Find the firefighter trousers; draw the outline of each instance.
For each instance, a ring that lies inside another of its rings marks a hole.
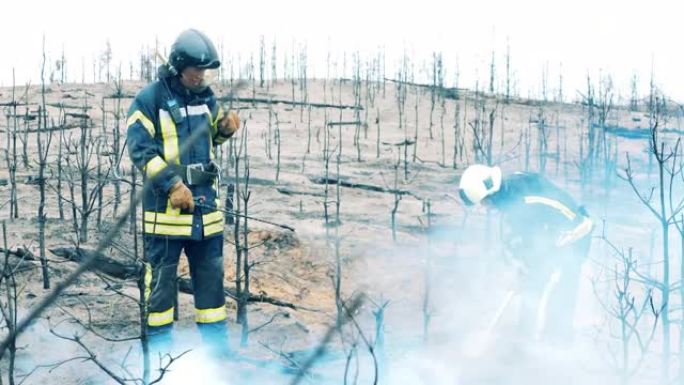
[[[536,331],[541,331],[540,337],[548,342],[571,343],[573,339],[573,324],[577,302],[577,294],[580,281],[582,264],[586,260],[589,250],[591,239],[589,235],[568,247],[558,248],[547,254],[537,255],[534,262],[530,265],[528,274],[525,278],[521,288],[522,297],[519,321],[519,326],[522,336],[533,337]],[[558,281],[549,293],[544,307],[542,307],[542,298],[552,276],[557,270],[561,273]],[[538,323],[540,316],[544,318],[543,328]],[[541,314],[542,309],[546,310]]]
[[[148,325],[153,333],[155,328],[163,329],[171,325],[174,320],[174,311],[177,289],[177,271],[180,255],[184,251],[188,261],[194,294],[195,320],[198,325],[204,324],[225,323],[227,318],[223,285],[224,270],[223,263],[223,234],[196,241],[192,240],[179,240],[156,236],[145,235],[145,252],[149,264],[145,278],[146,296],[148,303]]]

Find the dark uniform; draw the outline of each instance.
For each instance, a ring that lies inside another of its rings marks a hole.
[[[541,299],[553,271],[561,269],[561,276],[547,302],[545,338],[567,341],[572,338],[572,327],[576,302],[577,292],[582,264],[588,255],[593,225],[586,211],[580,206],[565,192],[538,174],[528,173],[516,173],[503,178],[500,190],[486,198],[490,204],[502,212],[505,226],[504,241],[513,258],[521,262],[527,272],[521,284],[522,304],[520,318],[520,325],[523,335],[529,336],[533,334]]]
[[[177,77],[161,69],[159,79],[140,91],[129,109],[127,138],[130,156],[135,165],[144,172],[145,184],[151,184],[143,196],[145,253],[151,267],[145,280],[149,305],[148,325],[153,336],[156,329],[167,329],[174,322],[174,302],[176,290],[177,268],[181,251],[185,251],[189,264],[193,286],[196,312],[195,319],[201,330],[225,330],[226,313],[223,286],[223,233],[224,221],[222,212],[207,207],[220,208],[219,187],[217,178],[218,170],[214,162],[214,147],[229,139],[217,127],[223,113],[210,87],[196,93],[185,88]],[[169,199],[169,189],[181,180],[189,187],[194,198],[204,198],[204,205],[196,206],[193,212],[172,208]],[[207,132],[181,154],[180,149],[194,131],[199,130]]]

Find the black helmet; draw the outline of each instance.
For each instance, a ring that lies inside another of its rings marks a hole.
[[[171,52],[169,58],[169,64],[180,74],[185,68],[193,66],[204,69],[214,69],[219,67],[220,63],[217,52],[214,45],[206,35],[199,31],[194,29],[189,29],[182,32],[176,39],[171,48]]]

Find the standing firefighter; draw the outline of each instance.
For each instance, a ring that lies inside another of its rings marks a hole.
[[[185,251],[190,269],[194,291],[195,319],[203,339],[212,351],[220,354],[228,352],[225,300],[223,289],[223,213],[207,208],[219,205],[218,165],[214,162],[214,147],[223,143],[235,133],[241,124],[235,111],[225,114],[205,80],[205,70],[218,68],[220,64],[215,47],[203,33],[191,28],[181,33],[172,46],[168,63],[160,67],[157,80],[139,92],[129,110],[127,138],[130,157],[136,166],[144,172],[146,188],[143,199],[145,252],[149,265],[145,278],[149,333],[151,346],[157,351],[166,352],[170,350],[176,291],[177,268],[181,251]],[[195,199],[203,200],[201,207],[195,205]]]
[[[522,296],[519,321],[520,332],[523,338],[533,338],[543,292],[555,270],[560,269],[561,275],[553,291],[549,296],[546,307],[546,325],[543,336],[552,342],[569,343],[572,339],[572,327],[581,267],[589,251],[593,224],[584,208],[577,205],[569,195],[539,174],[518,172],[504,178],[500,168],[473,164],[464,171],[459,184],[460,197],[468,205],[480,204],[499,210],[503,215],[505,233],[503,237],[506,249],[520,269],[522,281],[519,286]]]

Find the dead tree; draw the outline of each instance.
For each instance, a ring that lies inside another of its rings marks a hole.
[[[391,221],[390,221],[392,233],[392,238],[395,243],[397,239],[396,234],[396,217],[400,201],[402,200],[402,194],[399,193],[398,184],[398,179],[399,161],[393,165],[394,173],[394,179],[393,177],[394,185],[394,196],[393,205],[391,211]]]
[[[235,189],[236,198],[234,204],[234,240],[236,252],[236,268],[235,277],[237,309],[236,319],[241,326],[241,345],[246,346],[248,339],[249,327],[247,307],[250,294],[250,271],[255,263],[249,261],[248,222],[248,204],[251,193],[249,189],[249,159],[247,151],[247,125],[245,124],[242,130],[242,135],[238,150],[234,151],[235,157],[234,161]],[[234,146],[236,141],[232,140],[230,144]]]
[[[371,84],[371,72],[373,69],[370,63],[366,62],[365,81],[364,108],[363,106],[364,114],[363,124],[364,134],[364,139],[368,139],[369,117],[369,109],[374,106],[374,95],[372,95],[374,88]]]
[[[43,142],[42,135],[42,129],[47,127],[47,118],[44,74],[46,58],[45,57],[45,39],[43,36],[43,63],[41,67],[41,92],[42,104],[39,108],[39,117],[37,135],[38,158],[39,168],[39,185],[40,197],[38,211],[39,235],[39,250],[42,269],[43,285],[44,289],[49,289],[50,285],[47,261],[45,250],[45,234],[46,216],[45,212],[46,200],[46,180],[45,173],[47,166],[47,162],[52,136],[52,131],[46,132],[47,138]]]
[[[115,82],[115,92],[113,96],[115,100],[113,114],[114,120],[112,133],[113,137],[110,160],[111,167],[115,176],[120,176],[122,170],[120,166],[123,154],[123,150],[121,142],[121,122],[125,120],[125,112],[122,106],[122,100],[124,96],[123,83],[123,79],[119,68],[118,76]],[[112,181],[114,188],[114,199],[113,214],[115,217],[118,213],[118,209],[121,202],[121,186],[119,177],[115,177]]]
[[[266,155],[268,160],[272,160],[272,146],[273,136],[272,132],[274,111],[273,110],[273,104],[270,102],[268,112],[268,120],[267,131],[264,137],[265,144],[264,148],[265,148]]]
[[[506,104],[510,103],[511,95],[511,60],[510,45],[507,37],[506,55],[505,64],[506,71],[505,100],[504,98]]]
[[[679,220],[674,220],[674,225],[680,236],[680,272],[679,270],[680,278],[680,282],[684,282],[684,256],[684,214],[679,214]],[[680,354],[679,357],[679,366],[678,379],[684,379],[684,356],[680,353],[684,351],[684,334],[680,332],[678,346]],[[679,174],[682,182],[684,182],[684,172],[681,171],[684,169],[684,162],[682,159],[682,150],[680,146],[680,150],[679,159],[680,157]],[[680,302],[684,302],[684,285],[679,284],[679,292]],[[684,330],[684,317],[680,317],[680,323],[679,321],[680,330]],[[674,203],[672,194],[669,194],[670,207],[673,207]],[[670,173],[671,178],[676,173]],[[673,181],[672,179],[670,181],[670,185],[672,185]],[[684,315],[684,306],[682,312]]]
[[[495,76],[496,72],[495,61],[495,54],[494,50],[492,50],[491,55],[490,67],[489,76],[489,93],[494,96],[495,88]]]
[[[276,170],[275,181],[277,182],[279,179],[281,163],[281,135],[280,124],[277,112],[275,112],[275,123],[274,140],[276,147]]]
[[[17,187],[16,179],[17,161],[17,155],[16,144],[18,124],[17,109],[17,104],[15,94],[16,88],[14,84],[14,69],[13,72],[12,100],[10,104],[9,114],[6,113],[7,124],[6,133],[6,146],[5,151],[7,167],[9,175],[10,193],[10,205],[9,216],[10,220],[18,218],[18,210]]]
[[[441,63],[442,59],[440,53],[439,55],[435,52],[433,52],[432,59],[432,87],[430,87],[431,103],[429,118],[429,125],[428,130],[429,134],[429,138],[431,141],[434,137],[432,129],[434,125],[433,120],[433,116],[439,93],[438,92],[442,90],[439,87],[439,74],[441,71],[442,64]]]
[[[408,86],[407,88],[408,78],[408,58],[405,52],[400,70],[399,68],[397,75],[398,81],[396,84],[396,88],[395,92],[398,111],[399,125],[399,129],[402,129],[404,126],[405,105],[408,92]]]
[[[308,112],[307,131],[307,146],[305,154],[305,158],[311,151],[311,136],[312,138],[311,125],[312,120],[311,117],[312,108],[309,104],[308,108]]]
[[[57,164],[57,184],[56,188],[58,197],[57,196],[58,203],[59,219],[63,222],[65,218],[64,211],[64,201],[62,192],[62,188],[64,165],[62,161],[58,161]],[[66,114],[64,112],[64,108],[60,108],[59,116],[60,126],[58,144],[58,159],[63,160],[63,153],[65,137],[66,118]]]
[[[379,108],[380,107],[376,108],[376,116],[375,120],[376,128],[376,159],[380,158],[380,141],[381,136],[380,131],[380,119]]]
[[[414,109],[415,121],[414,126],[415,124],[414,131],[413,140],[416,145],[413,149],[412,160],[415,163],[417,159],[417,147],[419,131],[419,112],[420,90],[417,84],[414,89],[415,99]],[[378,154],[379,157],[379,151]]]
[[[638,80],[636,72],[632,77],[631,79],[630,86],[630,103],[629,105],[630,111],[634,112],[638,111]]]
[[[298,73],[299,77],[299,85],[301,98],[300,111],[300,123],[303,123],[303,118],[304,108],[308,103],[309,98],[308,91],[308,75],[307,70],[308,66],[307,57],[307,47],[305,43],[300,49],[299,60],[299,69]]]
[[[96,172],[95,176],[97,181],[103,181],[102,160],[103,156],[102,146],[103,148],[103,141],[100,140],[95,143],[96,163]],[[97,196],[96,221],[97,228],[100,229],[102,228],[102,217],[104,202],[104,193],[98,193]]]
[[[541,91],[542,95],[542,103],[546,103],[548,100],[548,90],[549,86],[548,71],[548,61],[544,63],[544,65],[542,69],[542,87]]]
[[[130,335],[121,337],[112,337],[95,325],[93,312],[87,301],[81,298],[79,302],[83,305],[87,318],[83,319],[65,306],[60,306],[60,310],[67,316],[57,323],[50,320],[49,330],[51,334],[60,339],[74,343],[78,346],[83,355],[76,357],[70,357],[57,364],[51,365],[51,370],[65,363],[75,360],[82,362],[91,362],[115,383],[123,385],[133,384],[138,385],[150,385],[160,383],[165,376],[170,372],[170,367],[179,359],[189,351],[186,351],[174,356],[168,353],[163,356],[154,357],[158,363],[153,366],[158,373],[155,378],[151,378],[151,359],[147,345],[147,336]],[[98,353],[96,346],[111,345],[132,341],[140,338],[143,343],[143,365],[141,377],[131,372],[128,361],[130,349],[118,364],[113,364],[104,354]],[[122,299],[136,301],[135,297],[129,295],[114,287],[114,283],[99,275],[107,290],[111,290]],[[73,325],[69,332],[60,330],[61,325],[68,322]],[[142,330],[146,328],[147,316],[141,319]],[[142,298],[141,307],[145,307],[146,299]],[[140,292],[144,295],[144,290]]]
[[[10,264],[10,254],[7,241],[6,226],[5,220],[2,223],[2,231],[4,250],[4,260],[2,274],[0,277],[0,282],[4,283],[5,295],[5,303],[0,302],[0,311],[6,328],[9,334],[15,333],[18,317],[18,299],[17,284],[15,274],[16,269],[19,267],[23,259],[14,264]],[[16,338],[12,338],[9,343],[8,347],[9,351],[7,373],[8,381],[10,385],[15,385],[15,364],[17,351]],[[0,376],[0,384],[3,380]]]
[[[480,106],[479,117],[469,123],[472,130],[473,138],[473,142],[472,146],[475,153],[475,157],[476,161],[485,163],[491,166],[493,163],[493,137],[496,113],[498,109],[498,100],[494,106],[489,112],[486,126],[484,119],[486,111],[485,103],[483,100]]]
[[[89,208],[93,206],[89,205],[88,189],[90,162],[96,146],[91,135],[89,141],[89,136],[90,132],[87,118],[83,118],[80,124],[80,135],[78,148],[80,156],[77,157],[78,168],[80,179],[81,203],[81,211],[80,238],[83,242],[87,242],[88,236],[88,220],[90,212]],[[106,75],[109,81],[109,70]],[[87,96],[84,103],[87,107]]]
[[[617,340],[618,348],[613,348],[608,342],[609,365],[615,369],[619,376],[622,385],[627,385],[639,371],[648,355],[656,333],[659,318],[663,310],[662,306],[657,308],[652,294],[654,287],[646,283],[645,292],[641,299],[637,299],[637,293],[641,291],[634,285],[644,282],[631,248],[626,253],[607,239],[604,232],[601,238],[607,244],[612,255],[616,260],[615,267],[609,269],[606,273],[606,278],[614,288],[612,301],[603,300],[604,296],[599,293],[601,283],[598,278],[593,279],[594,294],[604,311],[610,315],[611,321],[608,327],[617,329],[617,333],[606,333]],[[648,315],[652,317],[652,321],[646,320]]]
[[[549,143],[547,126],[546,117],[544,111],[543,104],[538,110],[537,119],[537,141],[538,163],[538,169],[540,174],[546,174],[546,165],[548,157],[548,149]]]
[[[672,289],[670,243],[670,226],[676,222],[677,218],[684,209],[684,199],[674,199],[671,195],[668,200],[667,194],[673,194],[674,192],[672,184],[676,176],[683,172],[678,162],[679,148],[681,144],[681,138],[677,138],[674,145],[665,150],[665,142],[660,140],[659,123],[661,117],[657,102],[651,120],[654,124],[651,126],[650,149],[657,163],[658,175],[658,184],[650,190],[649,194],[642,193],[636,184],[629,156],[627,153],[627,166],[620,178],[627,181],[637,197],[655,217],[659,223],[662,240],[663,261],[662,266],[662,277],[659,281],[654,279],[649,280],[660,292],[663,310],[660,318],[663,337],[661,371],[661,380],[665,383],[669,378],[669,361],[671,357],[671,341],[670,337],[672,324],[670,317],[670,300]]]
[[[597,102],[597,121],[599,132],[599,140],[597,145],[601,147],[597,149],[599,152],[604,164],[604,189],[609,187],[611,178],[615,175],[615,161],[612,162],[612,147],[607,134],[607,124],[610,114],[614,107],[613,83],[611,76],[605,76],[600,79]],[[661,119],[666,115],[661,114]]]
[[[103,52],[101,52],[99,60],[98,75],[98,80],[102,82],[102,72],[104,68],[106,71],[106,83],[109,83],[111,78],[111,63],[113,58],[113,54],[110,41],[108,39],[105,44],[105,48]]]
[[[373,311],[375,326],[374,350],[377,357],[377,361],[379,376],[382,379],[386,374],[386,366],[385,343],[385,313],[390,302],[389,300],[383,300],[380,304],[373,302],[376,309]]]
[[[326,180],[324,191],[323,212],[324,210],[324,224],[326,231],[326,240],[329,236],[329,227],[331,223],[329,214],[330,192],[329,184],[327,181],[329,179],[330,171],[330,162],[331,156],[334,150],[331,146],[330,139],[330,127],[327,123],[324,126],[324,133],[322,153],[322,157],[324,169],[324,175]],[[326,122],[327,122],[327,111],[325,115]]]
[[[266,54],[265,43],[263,34],[260,36],[259,53],[259,87],[264,89],[265,79]]]
[[[442,167],[446,167],[446,143],[445,126],[444,121],[446,113],[446,98],[440,97],[440,128],[441,150],[441,160],[440,164]],[[444,74],[442,69],[439,73],[440,79],[440,89],[443,89],[444,83]]]
[[[13,332],[6,335],[0,343],[0,360],[4,357],[12,340],[25,331],[33,321],[46,311],[50,306],[54,305],[55,302],[65,290],[75,284],[78,279],[83,273],[92,269],[96,266],[97,259],[92,256],[89,256],[83,259],[77,268],[65,276],[55,285],[54,289],[48,292],[28,311],[27,315],[18,322]],[[120,215],[108,230],[106,234],[101,237],[93,255],[97,255],[110,245],[113,238],[118,234],[129,218],[128,212],[124,215]],[[192,133],[186,141],[180,145],[179,153],[184,154],[195,142],[201,138],[206,138],[206,131],[199,130]],[[140,204],[144,193],[150,188],[150,184],[145,184],[141,192],[135,197],[134,204]]]
[[[335,208],[335,219],[334,226],[335,230],[334,239],[335,265],[334,285],[335,299],[337,310],[337,322],[339,325],[342,321],[343,313],[342,286],[342,267],[341,244],[341,237],[339,231],[341,224],[340,214],[341,212],[341,188],[340,183],[336,183]],[[337,180],[340,180],[340,175],[342,152],[342,126],[338,125],[338,141],[336,159],[336,168]]]
[[[112,167],[108,167],[106,171],[97,175],[98,165],[101,160],[98,151],[101,145],[101,139],[92,135],[93,126],[87,114],[83,114],[79,126],[79,139],[66,138],[65,146],[67,151],[65,161],[69,170],[67,181],[71,199],[63,198],[71,204],[74,228],[78,236],[78,243],[87,242],[89,235],[88,230],[90,215],[98,211],[97,204],[100,200],[104,186],[108,183],[109,176],[112,171]],[[92,167],[93,157],[97,158],[95,167]],[[77,190],[80,194],[79,199],[75,197]],[[96,183],[90,184],[91,179]],[[87,100],[83,109],[87,107]]]
[[[343,304],[344,316],[340,322],[337,322],[329,327],[321,341],[307,360],[302,364],[298,366],[298,371],[295,377],[290,383],[290,385],[299,385],[311,368],[325,353],[326,347],[332,340],[335,335],[341,332],[343,325],[349,321],[349,317],[355,314],[361,306],[365,297],[361,295],[357,295],[351,299],[348,304]],[[377,385],[377,376],[373,384]]]
[[[357,50],[355,57],[353,84],[354,106],[361,106],[362,89],[361,78],[361,62],[359,53]],[[362,125],[360,113],[360,107],[354,110],[355,131],[354,132],[353,143],[357,151],[357,162],[361,162],[361,147],[360,130]]]
[[[23,129],[22,136],[19,137],[22,143],[22,161],[24,169],[29,169],[28,142],[28,138],[30,123],[38,118],[35,114],[30,112],[29,105],[28,93],[29,89],[29,85],[26,85],[24,93],[24,103],[25,107],[23,117],[22,115],[23,125]]]
[[[277,47],[276,40],[274,39],[272,44],[271,61],[271,81],[270,83],[274,88],[277,83]]]
[[[457,100],[454,107],[454,123],[453,127],[454,131],[454,143],[452,164],[452,168],[456,169],[458,166],[458,162],[464,160],[465,152],[465,132],[462,132],[460,121],[460,104],[458,100]]]

